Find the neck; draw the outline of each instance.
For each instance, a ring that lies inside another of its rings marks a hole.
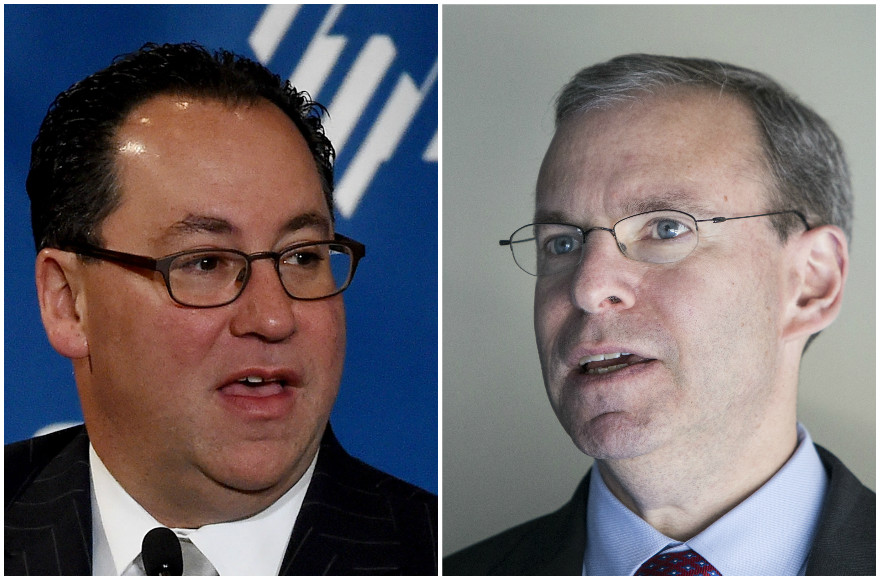
[[[318,450],[320,438],[308,447],[296,463],[263,485],[248,489],[232,486],[191,465],[167,460],[167,456],[157,455],[144,458],[140,455],[133,461],[130,446],[120,450],[113,448],[112,440],[108,445],[107,437],[93,436],[89,430],[91,443],[106,469],[128,495],[162,525],[173,528],[196,529],[206,525],[245,519],[263,511],[272,505],[296,484],[308,470]],[[142,464],[163,466],[144,469],[140,468]]]
[[[170,528],[197,529],[206,525],[236,521],[246,519],[265,510],[274,504],[301,479],[311,464],[310,459],[305,465],[304,471],[267,488],[254,491],[245,491],[218,484],[214,481],[201,480],[194,483],[185,477],[169,477],[164,482],[148,476],[130,477],[131,473],[115,471],[105,463],[107,470],[125,492],[159,523]]]
[[[766,420],[756,429],[741,428],[704,441],[692,440],[667,452],[659,450],[648,455],[624,460],[596,460],[598,469],[611,492],[628,508],[666,536],[681,541],[691,539],[753,493],[771,478],[787,461],[796,449],[797,441],[796,419],[793,412],[786,420]]]

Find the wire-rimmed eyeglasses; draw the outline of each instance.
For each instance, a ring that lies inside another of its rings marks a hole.
[[[621,219],[610,228],[602,227],[593,227],[586,230],[574,225],[562,223],[533,223],[519,228],[507,239],[498,241],[500,245],[510,247],[515,261],[519,267],[527,273],[537,276],[551,275],[575,269],[581,262],[587,235],[596,230],[609,232],[614,238],[621,253],[628,258],[638,261],[657,264],[671,263],[684,259],[697,247],[699,235],[698,223],[722,223],[727,221],[785,214],[795,214],[809,231],[810,226],[802,213],[796,210],[789,210],[734,217],[714,217],[706,219],[697,219],[688,213],[672,209],[644,212]]]
[[[233,249],[197,249],[179,252],[159,258],[148,257],[101,248],[93,245],[79,244],[62,248],[79,255],[158,272],[163,276],[170,298],[181,305],[199,308],[219,307],[231,303],[241,295],[250,277],[253,261],[264,259],[272,260],[284,290],[289,297],[299,300],[319,300],[339,294],[350,285],[360,259],[365,256],[365,245],[336,233],[333,240],[312,241],[293,244],[277,252],[268,251],[249,254]]]

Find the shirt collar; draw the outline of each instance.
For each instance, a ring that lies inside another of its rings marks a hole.
[[[204,554],[221,575],[277,575],[295,522],[313,474],[317,458],[317,453],[306,472],[294,486],[268,508],[247,519],[233,522],[206,525],[198,529],[172,529],[180,536],[187,536]],[[109,472],[90,444],[89,455],[92,482],[93,567],[94,575],[123,575],[140,553],[143,537],[150,530],[161,525],[128,494]]]
[[[583,569],[585,575],[632,575],[645,560],[664,549],[677,550],[687,547],[695,550],[714,566],[722,575],[795,575],[803,573],[808,553],[816,531],[828,483],[828,476],[806,429],[798,423],[798,446],[794,454],[772,478],[754,493],[698,535],[685,543],[666,537],[623,505],[608,489],[596,468],[591,476],[587,512],[587,541]]]

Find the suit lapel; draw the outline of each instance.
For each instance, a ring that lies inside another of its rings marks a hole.
[[[328,575],[393,574],[406,573],[406,558],[408,553],[396,531],[395,511],[389,499],[375,491],[376,481],[370,479],[362,463],[348,455],[340,446],[328,425],[322,443],[314,474],[295,525],[280,571],[280,575]]]
[[[589,481],[595,468],[591,468],[581,482],[572,499],[557,511],[540,519],[539,528],[529,536],[530,546],[519,553],[521,568],[527,570],[522,574],[533,575],[562,576],[582,574],[584,553],[588,538],[586,534],[586,513],[589,490]]]
[[[58,574],[67,575],[90,575],[92,538],[90,486],[88,455],[88,439],[83,427],[57,433],[48,446],[40,439],[29,441],[27,451],[31,465],[37,465],[46,458],[48,452],[55,454],[59,441],[63,443],[62,450],[42,468],[35,467],[18,488],[6,488],[8,502],[5,512],[5,575],[25,574],[36,575]]]
[[[340,446],[328,425],[323,439],[316,467],[281,566],[281,575],[436,574],[436,568],[425,570],[426,561],[436,560],[436,538],[425,521],[436,521],[436,512],[415,513],[411,503],[400,509],[408,498],[405,491],[377,492],[381,489],[401,483],[351,457]],[[91,575],[92,532],[88,440],[83,426],[8,447],[6,452],[5,569],[6,575]],[[406,517],[421,519],[419,524],[408,524]]]
[[[815,446],[830,478],[825,504],[807,563],[806,575],[876,575],[876,546],[875,495],[866,487],[832,454],[820,446]],[[528,569],[524,574],[557,575],[580,575],[583,554],[586,543],[586,507],[591,469],[572,501],[552,515],[545,528],[534,537],[534,549],[527,550],[531,563],[523,559],[521,569]]]
[[[874,575],[876,571],[875,495],[870,491],[830,452],[817,445],[817,450],[830,477],[830,481],[817,535],[811,548],[806,571],[806,575],[848,575],[859,574]]]

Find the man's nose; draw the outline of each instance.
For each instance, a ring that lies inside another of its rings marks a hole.
[[[597,313],[627,309],[634,304],[635,292],[635,279],[631,272],[634,262],[625,256],[618,246],[618,242],[611,230],[597,228],[588,231],[582,249],[581,260],[572,277],[570,292],[572,301],[579,309],[589,313]]]
[[[232,305],[237,308],[231,324],[232,333],[237,336],[253,335],[268,342],[282,342],[296,331],[297,324],[296,309],[301,303],[287,295],[272,261],[260,259],[252,262],[249,280],[242,293]]]

